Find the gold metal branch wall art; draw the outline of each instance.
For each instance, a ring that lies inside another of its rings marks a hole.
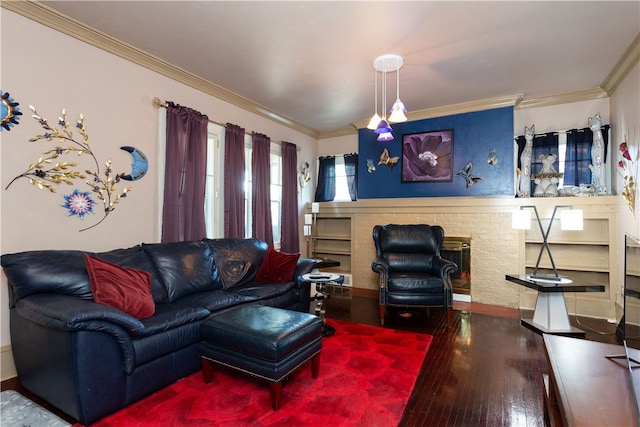
[[[71,186],[80,179],[89,187],[89,191],[83,192],[76,189],[69,195],[64,195],[64,202],[62,206],[67,209],[69,216],[76,216],[82,220],[87,213],[94,213],[93,206],[99,203],[92,199],[91,194],[103,204],[103,217],[95,224],[79,231],[84,231],[92,228],[103,222],[116,206],[133,188],[127,186],[119,190],[117,186],[125,176],[125,173],[114,174],[111,168],[112,159],[108,159],[104,164],[105,170],[101,172],[99,163],[89,144],[89,138],[84,121],[84,115],[80,114],[75,126],[81,139],[74,137],[74,133],[66,116],[66,110],[63,109],[57,123],[58,127],[49,123],[47,119],[40,116],[34,107],[29,106],[33,113],[32,117],[37,120],[45,132],[29,139],[30,142],[46,141],[59,143],[54,148],[43,151],[43,156],[29,165],[26,171],[16,176],[4,189],[8,189],[18,178],[27,178],[29,183],[41,190],[45,189],[52,193],[56,193],[56,186],[63,184]],[[62,161],[63,156],[72,156],[83,157],[90,156],[95,166],[93,170],[87,169],[80,173],[77,161]]]

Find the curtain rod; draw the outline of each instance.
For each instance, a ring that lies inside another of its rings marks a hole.
[[[162,108],[167,108],[168,106],[167,102],[165,102],[161,101],[158,97],[154,97],[151,102],[153,107],[157,109]],[[216,125],[226,128],[226,124],[221,123],[210,119],[208,119],[209,122]],[[293,145],[296,145],[296,149],[299,153],[301,150],[301,148],[295,144]],[[245,130],[245,135],[252,135],[252,133]],[[275,141],[271,141],[277,144],[281,144],[281,142]]]
[[[162,108],[167,108],[169,103],[161,101],[158,97],[154,97],[152,100],[152,106],[157,109]],[[223,127],[226,127],[226,125],[218,122],[211,119],[208,119],[209,122],[216,125]],[[249,133],[245,131],[245,134],[249,134]]]
[[[584,132],[590,127],[583,127],[585,128],[568,129],[570,130],[560,131],[552,131],[544,133],[538,133],[534,134],[534,137],[543,136],[547,135],[549,133],[553,133],[551,134],[558,135],[567,134],[575,130],[575,131],[579,133]],[[603,130],[607,127],[611,126],[607,124],[601,126],[601,130]],[[524,135],[518,135],[518,137],[522,136]]]

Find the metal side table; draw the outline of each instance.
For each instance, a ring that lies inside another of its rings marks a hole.
[[[315,310],[315,314],[321,318],[323,325],[323,329],[322,333],[323,337],[328,337],[334,335],[336,329],[326,323],[326,309],[325,300],[330,298],[327,289],[327,285],[342,285],[344,281],[344,276],[339,274],[317,272],[306,274],[301,276],[303,282],[308,282],[315,285],[317,294],[311,298],[316,302]]]

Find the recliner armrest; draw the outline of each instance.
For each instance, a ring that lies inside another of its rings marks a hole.
[[[434,257],[432,267],[433,274],[437,274],[441,277],[444,282],[450,286],[450,275],[458,270],[458,266],[454,263],[441,257]]]
[[[379,283],[380,287],[386,286],[389,274],[389,265],[387,260],[383,257],[377,256],[372,262],[371,267],[373,271],[379,273]]]

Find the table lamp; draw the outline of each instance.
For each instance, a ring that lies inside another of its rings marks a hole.
[[[537,221],[543,240],[542,244],[533,273],[529,277],[533,280],[538,280],[561,281],[562,277],[558,273],[548,242],[548,239],[555,216],[558,209],[570,209],[568,210],[561,210],[560,223],[561,230],[565,231],[570,230],[583,230],[583,211],[578,209],[573,209],[573,205],[556,205],[553,210],[547,229],[545,231],[536,206],[532,205],[521,206],[519,210],[513,212],[512,221],[512,229],[530,229],[531,225],[531,211],[524,209],[532,209],[535,213]],[[538,274],[539,265],[545,248],[547,252],[554,272],[554,275],[544,274]]]
[[[312,231],[312,225],[313,223],[312,214],[305,214],[304,217],[304,236],[306,237],[307,247],[307,258],[311,257],[310,256],[310,242]]]

